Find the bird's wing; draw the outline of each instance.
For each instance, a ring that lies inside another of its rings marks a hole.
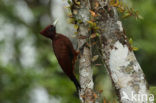
[[[69,75],[72,71],[73,67],[72,63],[72,59],[70,55],[71,54],[68,48],[64,42],[63,40],[58,40],[53,42],[53,46],[54,52],[60,65],[63,70],[67,70],[63,72],[65,72],[65,73]]]
[[[65,36],[60,34],[59,36],[63,38],[63,40],[62,40],[66,46],[66,47],[68,51],[68,53],[72,60],[74,60],[75,57],[77,57],[76,51],[74,49],[71,41]]]
[[[76,51],[73,46],[71,41],[67,38],[65,41],[66,45],[68,48],[69,54],[72,60],[72,64],[74,65],[76,61],[77,57],[79,53],[77,52]]]

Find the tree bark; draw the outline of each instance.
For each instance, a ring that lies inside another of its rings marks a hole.
[[[118,19],[118,14],[115,7],[111,7],[109,4],[109,0],[104,0],[106,1],[100,0],[93,0],[92,5],[93,3],[93,5],[98,3],[100,5],[96,8],[93,8],[94,12],[98,14],[98,16],[96,19],[96,23],[99,28],[99,29],[98,33],[102,35],[98,38],[100,38],[101,44],[101,50],[103,58],[104,63],[105,61],[105,66],[110,76],[116,90],[116,92],[118,96],[121,103],[143,103],[147,102],[147,98],[142,99],[138,97],[134,98],[133,97],[136,93],[137,95],[146,94],[148,97],[148,89],[144,74],[134,54],[131,46],[129,43],[122,26],[122,22]]]
[[[72,14],[77,23],[79,27],[78,28],[78,47],[80,51],[79,66],[79,74],[81,89],[81,91],[79,91],[79,96],[82,103],[95,103],[94,94],[93,88],[94,86],[92,75],[93,75],[93,71],[91,67],[91,52],[90,47],[87,46],[87,38],[85,38],[89,36],[88,28],[89,26],[87,22],[90,18],[89,8],[90,9],[89,1],[87,0],[80,0],[80,5],[78,4],[73,0],[73,3],[71,7]]]
[[[89,12],[91,10],[92,10],[94,14],[95,12],[97,16],[94,17],[94,22],[99,29],[95,31],[100,34],[99,39],[100,40],[102,59],[109,74],[113,84],[116,90],[117,96],[119,97],[119,101],[122,103],[143,103],[147,102],[147,98],[140,98],[142,97],[133,98],[134,95],[138,95],[145,94],[148,96],[148,89],[144,74],[134,54],[131,46],[128,41],[122,26],[122,22],[118,19],[118,14],[115,7],[111,7],[109,4],[109,0],[79,0],[80,4],[81,5],[78,5],[74,3],[74,8],[71,8],[74,16],[77,21],[81,20],[81,23],[77,23],[79,26],[78,32],[79,36],[89,36],[88,28],[89,28],[87,21],[90,21],[91,16]],[[79,65],[80,78],[80,82],[82,89],[80,92],[80,98],[82,102],[83,103],[94,103],[96,102],[96,98],[94,98],[92,74],[91,63],[91,50],[85,45],[84,47],[84,44],[88,41],[85,39],[79,38],[78,44],[79,48],[83,48],[82,52],[80,56]]]

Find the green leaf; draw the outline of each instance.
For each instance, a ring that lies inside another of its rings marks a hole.
[[[132,46],[133,42],[132,37],[131,39],[130,37],[129,42]]]
[[[126,18],[130,16],[131,14],[128,12],[124,13],[125,14],[121,17],[123,18]]]
[[[140,20],[145,19],[140,15],[138,15],[138,19],[142,19]]]
[[[71,0],[69,0],[67,1],[70,6],[72,5],[72,4]]]
[[[96,33],[96,36],[100,36],[100,34],[98,33]]]
[[[95,55],[94,57],[93,55],[92,62],[96,61],[99,57],[99,55]]]
[[[79,26],[75,24],[74,27],[76,30],[77,30]]]
[[[140,50],[136,47],[132,47],[133,51],[137,51]]]

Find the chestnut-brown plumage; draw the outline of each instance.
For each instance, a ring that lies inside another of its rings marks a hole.
[[[57,58],[58,62],[60,65],[62,69],[67,75],[74,83],[78,91],[80,88],[80,87],[79,83],[76,78],[73,72],[74,68],[74,66],[76,59],[78,55],[78,51],[77,53],[76,50],[74,50],[73,46],[70,40],[65,36],[61,34],[56,33],[56,31],[55,26],[51,25],[47,26],[43,31],[39,32],[44,36],[51,39],[52,40],[52,44],[54,52]]]

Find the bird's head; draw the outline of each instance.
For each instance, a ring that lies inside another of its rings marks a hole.
[[[46,37],[49,38],[53,39],[55,37],[56,33],[56,25],[58,21],[58,17],[54,22],[53,25],[48,25],[45,29],[40,32],[40,34],[41,34]]]
[[[41,34],[46,37],[49,38],[53,38],[55,36],[56,32],[56,27],[53,25],[48,25],[45,29],[40,32],[40,34]]]

